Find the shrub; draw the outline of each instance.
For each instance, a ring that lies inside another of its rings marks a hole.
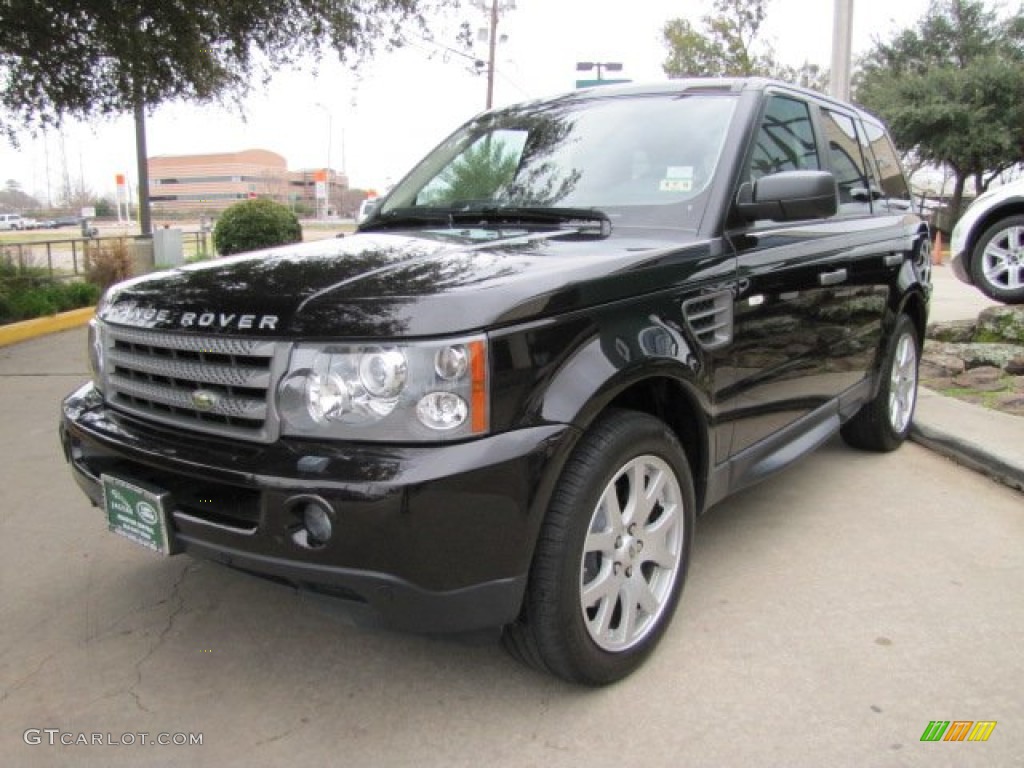
[[[0,323],[12,322],[52,315],[63,311],[96,305],[101,290],[93,284],[79,282],[61,283],[48,281],[34,286],[25,284],[15,287],[0,282]]]
[[[64,285],[63,287],[71,303],[71,308],[79,308],[96,305],[98,301],[102,290],[97,286],[93,284],[85,282],[72,282]]]
[[[297,218],[287,207],[266,199],[254,199],[241,202],[228,208],[219,217],[213,231],[214,244],[221,256],[302,241],[302,231]]]
[[[94,249],[90,249],[88,262],[85,272],[87,281],[97,287],[100,291],[104,291],[115,283],[131,277],[133,273],[133,261],[126,239],[122,239],[114,241],[105,241],[101,247]]]
[[[13,294],[8,297],[8,305],[12,320],[20,320],[53,315],[57,313],[58,307],[45,289],[35,289]]]

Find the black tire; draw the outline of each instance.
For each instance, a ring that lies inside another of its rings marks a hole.
[[[1009,304],[1024,304],[1024,215],[1016,215],[1002,219],[985,230],[971,254],[970,269],[973,283],[986,295],[994,300]]]
[[[906,315],[900,315],[890,336],[880,372],[881,380],[878,392],[872,400],[864,404],[859,412],[841,427],[841,434],[846,443],[856,448],[880,452],[893,451],[901,445],[909,434],[916,404],[920,347],[916,327]]]
[[[691,471],[679,440],[663,422],[647,414],[612,410],[597,421],[580,442],[563,471],[543,523],[519,620],[504,629],[504,645],[518,659],[570,682],[600,686],[622,679],[640,666],[659,641],[671,621],[688,569],[695,516],[695,498]],[[631,507],[633,491],[656,484],[656,499]]]

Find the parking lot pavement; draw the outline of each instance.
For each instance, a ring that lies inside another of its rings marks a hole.
[[[490,639],[418,637],[352,627],[331,604],[186,556],[164,559],[107,532],[102,513],[90,508],[69,477],[56,436],[57,400],[85,376],[81,329],[0,350],[0,392],[5,406],[0,474],[4,500],[0,514],[0,765],[165,766],[614,766],[1010,766],[1024,762],[1024,672],[1018,650],[1024,627],[1024,507],[1022,495],[910,443],[890,456],[867,455],[832,442],[797,466],[719,506],[698,523],[692,568],[676,620],[655,655],[636,675],[609,689],[581,691],[516,665]],[[987,743],[920,742],[931,721],[996,721]],[[168,740],[201,737],[202,745],[151,745],[163,733]],[[59,744],[95,737],[110,744]]]

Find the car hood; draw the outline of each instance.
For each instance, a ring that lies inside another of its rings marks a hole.
[[[307,338],[424,336],[477,330],[542,317],[666,288],[669,280],[689,279],[708,262],[709,244],[675,231],[670,235],[616,236],[604,239],[567,232],[513,232],[445,230],[408,233],[367,233],[250,253],[144,276],[113,287],[97,313],[109,323],[210,334],[303,337]],[[680,264],[691,265],[680,273]]]

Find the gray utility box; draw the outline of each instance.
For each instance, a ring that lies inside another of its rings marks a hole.
[[[177,266],[184,264],[182,230],[177,228],[160,228],[153,231],[154,262],[158,267]]]

